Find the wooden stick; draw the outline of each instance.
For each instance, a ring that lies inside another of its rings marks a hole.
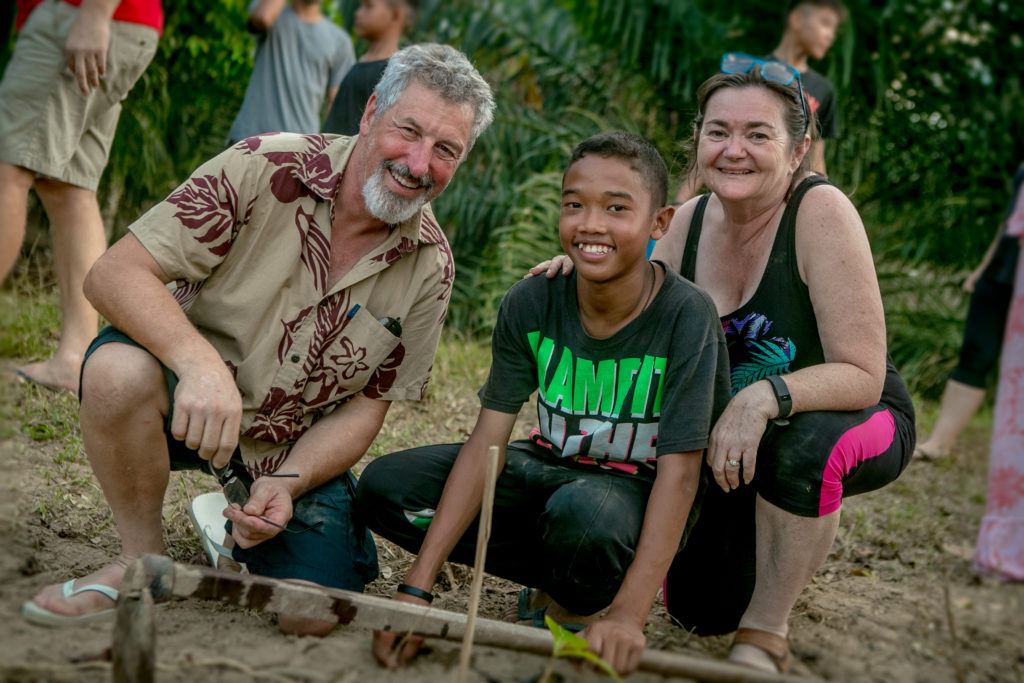
[[[465,683],[469,665],[483,580],[487,545],[490,535],[496,484],[499,450],[498,446],[490,446],[488,450],[484,488],[479,519],[473,578],[467,616],[466,630],[463,638],[457,679],[457,683]]]
[[[155,666],[155,626],[153,597],[147,587],[128,595],[122,594],[116,608],[116,618],[112,646],[112,678],[115,683],[153,683]]]
[[[959,655],[959,646],[956,625],[952,605],[950,585],[948,581],[944,585],[944,590],[945,610],[951,638],[951,657],[954,668],[955,676],[957,683],[964,683],[964,677]]]
[[[466,615],[371,595],[317,586],[290,583],[265,577],[221,571],[204,566],[176,564],[170,558],[154,555],[145,555],[129,568],[122,586],[122,598],[147,587],[156,602],[164,602],[176,597],[212,600],[258,611],[263,610],[322,620],[335,620],[343,624],[357,623],[360,627],[397,632],[409,632],[428,638],[461,641],[466,631],[467,619]],[[682,653],[644,650],[639,667],[640,671],[720,683],[799,683],[814,679],[756,671],[725,661],[705,659]],[[478,645],[548,656],[552,653],[553,639],[550,631],[487,619],[477,619],[473,641]]]

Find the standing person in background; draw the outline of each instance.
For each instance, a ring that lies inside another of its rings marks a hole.
[[[55,389],[77,391],[82,358],[98,327],[98,316],[81,291],[86,273],[107,246],[96,191],[109,155],[123,100],[154,56],[163,23],[161,0],[19,0],[15,24],[20,32],[0,86],[0,281],[10,273],[24,238],[29,190],[34,186],[49,219],[53,237],[54,268],[61,296],[62,328],[58,349],[52,358],[20,367],[16,372],[22,379]]]
[[[1002,353],[992,436],[986,509],[979,534],[974,559],[974,569],[1004,580],[1024,581],[1024,470],[1024,262],[1018,258]],[[1015,207],[1006,223],[1006,235],[1020,244],[1024,241],[1024,193],[1017,192]]]
[[[838,138],[840,134],[837,99],[834,87],[823,75],[809,67],[808,58],[822,60],[834,42],[837,30],[849,13],[840,0],[791,0],[786,10],[785,29],[778,45],[765,59],[771,59],[787,63],[799,71],[808,109],[815,114],[820,134],[810,150],[810,170],[826,176],[826,167],[824,155],[824,140]],[[680,206],[696,195],[701,186],[695,174],[689,173],[684,178],[675,201],[675,206]]]
[[[799,70],[808,108],[814,113],[819,125],[820,138],[811,148],[811,170],[826,176],[824,153],[825,139],[839,138],[840,132],[835,89],[827,79],[808,65],[808,58],[822,60],[834,42],[838,27],[847,18],[847,8],[838,0],[791,0],[787,10],[785,29],[778,45],[769,57],[787,63]]]
[[[1014,277],[1019,256],[1020,246],[1018,238],[1008,234],[1008,225],[1024,183],[1024,163],[1014,175],[1013,190],[1005,219],[1000,222],[998,232],[980,264],[967,278],[963,286],[964,290],[971,293],[959,361],[945,387],[938,416],[929,437],[919,444],[914,453],[915,458],[931,460],[948,456],[957,437],[980,407],[985,395],[986,379],[998,362],[1014,285]]]
[[[362,0],[355,13],[354,22],[356,35],[369,43],[366,52],[344,77],[327,115],[322,132],[352,136],[358,133],[360,119],[368,99],[388,63],[388,59],[398,50],[401,36],[414,20],[419,0]]]
[[[229,132],[228,147],[247,137],[269,132],[317,133],[324,102],[329,109],[343,77],[355,61],[351,40],[345,31],[323,16],[319,0],[255,0],[250,6],[248,19],[250,31],[256,34],[257,44],[253,72],[240,110]]]

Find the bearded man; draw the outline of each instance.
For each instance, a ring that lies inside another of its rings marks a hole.
[[[358,136],[275,134],[247,138],[203,165],[169,197],[141,217],[89,272],[86,296],[111,324],[92,343],[82,369],[80,421],[87,455],[113,513],[123,548],[117,560],[85,577],[45,587],[21,612],[28,621],[54,626],[110,616],[127,565],[140,554],[162,552],[162,502],[171,469],[210,468],[226,486],[231,554],[253,573],[358,591],[377,574],[376,551],[368,532],[352,517],[353,467],[379,432],[391,400],[423,398],[455,276],[451,252],[428,204],[443,191],[494,113],[492,90],[462,53],[443,45],[414,45],[395,54],[367,104]],[[286,632],[323,633],[333,625],[280,616]]]

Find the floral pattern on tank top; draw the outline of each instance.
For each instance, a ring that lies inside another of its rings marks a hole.
[[[756,312],[751,312],[744,316],[723,320],[722,323],[730,358],[730,370],[731,391],[733,396],[747,386],[768,376],[789,373],[796,356],[796,344],[789,338],[770,335],[773,322],[764,315]]]

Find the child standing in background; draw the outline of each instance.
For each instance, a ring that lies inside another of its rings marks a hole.
[[[385,68],[391,55],[399,49],[399,41],[403,31],[413,22],[418,5],[418,0],[362,0],[355,13],[354,24],[356,35],[369,43],[368,49],[344,77],[324,123],[322,132],[352,135],[358,133],[360,119],[368,99]]]

